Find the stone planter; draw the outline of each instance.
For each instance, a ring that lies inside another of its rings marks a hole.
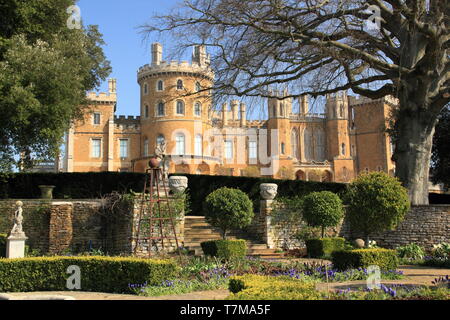
[[[276,197],[278,188],[278,185],[276,184],[269,183],[265,183],[260,185],[260,194],[263,200],[272,200]]]
[[[55,186],[39,185],[38,187],[40,188],[41,192],[41,199],[45,199],[49,200],[53,199],[53,195],[52,193]]]
[[[169,186],[170,190],[174,193],[183,193],[186,189],[188,185],[188,178],[183,176],[173,176],[169,177]]]

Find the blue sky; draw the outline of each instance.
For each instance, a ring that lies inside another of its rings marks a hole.
[[[140,0],[119,1],[115,0],[79,0],[77,4],[81,10],[81,15],[84,25],[98,25],[106,44],[104,48],[105,53],[112,66],[113,71],[110,77],[117,78],[118,103],[117,110],[117,115],[138,115],[139,109],[139,88],[137,84],[137,73],[138,68],[150,62],[150,43],[154,41],[160,41],[166,49],[170,45],[170,41],[167,37],[163,38],[153,35],[147,41],[143,42],[143,35],[139,33],[139,26],[145,23],[151,22],[151,18],[154,14],[168,12],[180,0],[166,0],[162,1]],[[107,92],[107,81],[101,85],[99,92]]]

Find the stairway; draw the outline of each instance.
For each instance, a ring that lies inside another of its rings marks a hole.
[[[200,256],[204,254],[201,247],[201,242],[213,240],[218,240],[222,238],[219,229],[215,228],[206,222],[205,216],[185,216],[184,235],[184,246],[190,251],[194,252],[196,256]],[[281,258],[283,254],[277,253],[275,249],[269,249],[266,244],[262,243],[250,238],[247,234],[242,231],[233,231],[228,234],[228,239],[243,239],[247,240],[248,250],[248,256],[270,259]]]

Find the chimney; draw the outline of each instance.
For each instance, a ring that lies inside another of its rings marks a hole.
[[[116,86],[117,80],[113,78],[109,78],[111,79],[108,79],[108,91],[111,95],[111,93],[116,93]]]
[[[309,113],[309,107],[308,96],[306,95],[299,97],[300,107],[300,113],[305,115]]]
[[[238,120],[238,116],[239,102],[238,100],[233,100],[232,99],[231,104],[232,120]]]
[[[228,124],[228,105],[227,103],[223,103],[222,108],[222,123],[223,127],[227,126]]]
[[[240,126],[245,128],[247,120],[246,117],[246,105],[243,103],[241,103],[240,108]]]
[[[162,60],[162,45],[159,43],[153,43],[151,47],[152,47],[152,65],[160,65]]]

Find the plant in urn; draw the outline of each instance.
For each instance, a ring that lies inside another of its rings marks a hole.
[[[269,183],[265,183],[260,185],[260,194],[263,200],[272,200],[276,197],[278,188],[278,186],[277,184]]]

